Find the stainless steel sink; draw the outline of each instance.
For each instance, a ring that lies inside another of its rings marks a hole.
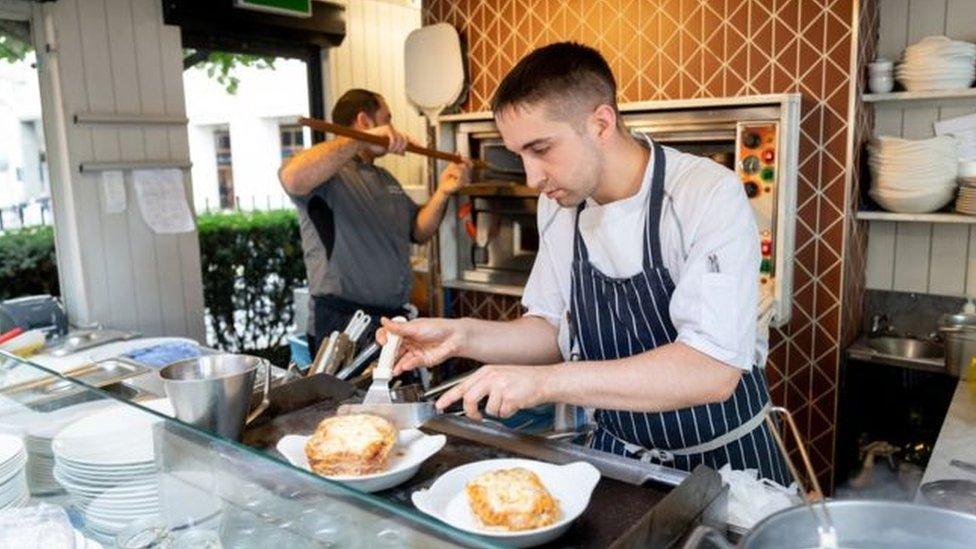
[[[945,355],[944,347],[940,344],[928,341],[912,338],[902,337],[882,336],[868,339],[868,345],[877,352],[898,357],[916,359],[942,359]]]

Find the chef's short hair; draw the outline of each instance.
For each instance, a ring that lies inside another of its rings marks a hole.
[[[491,101],[491,108],[496,117],[508,109],[528,106],[545,101],[549,112],[559,119],[574,114],[583,109],[588,112],[602,104],[610,105],[619,116],[616,99],[616,83],[610,67],[598,50],[575,42],[558,42],[536,49],[521,59],[500,83]]]
[[[382,103],[382,98],[378,93],[363,89],[356,89],[355,88],[347,91],[337,100],[332,110],[332,119],[334,123],[346,126],[352,126],[360,112],[364,112],[371,117],[375,117],[376,113],[380,108]]]

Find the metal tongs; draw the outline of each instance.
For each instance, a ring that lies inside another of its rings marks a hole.
[[[370,413],[382,416],[389,420],[399,429],[409,429],[418,427],[435,415],[436,411],[432,403],[428,402],[394,403],[392,397],[389,384],[393,376],[393,369],[396,359],[401,338],[397,334],[389,333],[387,337],[387,342],[382,348],[379,360],[372,372],[372,380],[362,404],[348,404],[340,406],[337,410],[337,415],[343,415],[357,413]],[[398,316],[391,320],[395,322],[406,322],[405,318]]]
[[[770,407],[765,419],[776,442],[798,487],[801,497],[813,515],[816,523],[818,523],[819,549],[838,549],[838,539],[825,498],[814,471],[809,457],[791,413],[784,407],[775,406]],[[791,431],[813,488],[814,495],[819,506],[807,498],[803,488],[804,484],[790,457],[777,425],[772,418],[772,413],[777,413],[783,416]]]
[[[348,368],[354,357],[357,342],[370,325],[372,317],[361,310],[357,310],[343,332],[333,331],[328,340],[322,343],[316,356],[309,368],[307,374],[312,375],[324,372],[334,376],[340,368]]]

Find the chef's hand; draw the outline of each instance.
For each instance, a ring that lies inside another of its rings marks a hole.
[[[410,140],[408,136],[400,132],[391,125],[383,125],[368,129],[366,132],[375,135],[387,138],[388,144],[386,147],[365,143],[364,144],[373,154],[380,155],[391,153],[399,155],[403,155],[407,145]]]
[[[443,410],[456,401],[463,399],[463,408],[466,415],[473,420],[482,420],[482,415],[478,409],[479,402],[487,396],[485,411],[488,415],[507,419],[521,409],[533,407],[544,403],[546,399],[545,390],[547,378],[551,370],[551,366],[499,366],[489,365],[482,367],[469,377],[443,394],[435,404],[438,410]]]
[[[465,336],[459,320],[455,319],[427,318],[417,319],[406,322],[394,322],[384,317],[380,319],[382,327],[376,332],[376,341],[382,345],[386,343],[389,332],[401,336],[401,343],[399,349],[399,357],[394,367],[394,375],[421,367],[433,367],[452,357],[457,356],[464,341]]]
[[[442,172],[439,179],[438,190],[447,195],[453,195],[470,181],[472,163],[470,159],[465,159],[460,163],[450,163]]]

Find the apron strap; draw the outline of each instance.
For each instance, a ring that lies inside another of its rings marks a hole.
[[[653,172],[649,194],[645,233],[645,243],[643,257],[643,266],[645,273],[653,267],[661,267],[663,264],[659,231],[664,199],[666,158],[662,147],[657,141],[653,141]]]
[[[726,433],[700,444],[678,449],[668,449],[646,448],[622,439],[604,429],[606,434],[623,445],[627,453],[635,455],[643,462],[649,462],[656,461],[660,463],[673,461],[675,456],[686,456],[706,453],[723,447],[754,431],[762,425],[771,406],[771,402],[767,402],[759,412],[747,421]]]

